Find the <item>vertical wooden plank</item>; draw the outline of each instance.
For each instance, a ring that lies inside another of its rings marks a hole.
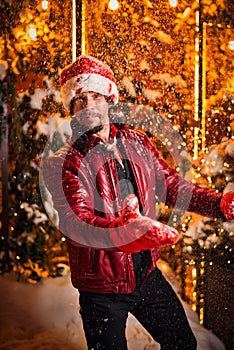
[[[212,264],[207,263],[206,272],[206,279],[205,302],[205,309],[204,326],[211,331],[224,343],[226,350],[234,350],[234,329],[233,325],[234,305],[233,301],[234,281],[234,263],[230,258],[230,264],[228,264],[226,259],[222,257],[213,258]]]
[[[6,236],[8,232],[8,124],[7,120],[8,114],[8,95],[7,82],[4,80],[0,80],[0,230],[1,236]]]

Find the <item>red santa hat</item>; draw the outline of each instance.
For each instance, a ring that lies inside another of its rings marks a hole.
[[[111,69],[104,63],[91,56],[86,56],[82,55],[73,63],[63,69],[60,76],[60,80],[62,99],[65,107],[70,113],[70,104],[75,95],[84,92],[96,92],[109,97],[111,101],[115,104],[118,102],[118,92],[114,75]]]

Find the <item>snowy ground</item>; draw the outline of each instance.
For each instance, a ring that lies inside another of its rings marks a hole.
[[[71,350],[85,350],[87,349],[82,327],[82,323],[79,313],[78,294],[77,290],[72,287],[69,275],[52,279],[46,279],[38,284],[34,285],[16,282],[13,275],[0,277],[1,286],[0,291],[0,350],[60,350],[64,349]],[[159,347],[133,316],[129,315],[127,326],[127,332],[128,346],[129,350],[158,350]],[[187,304],[184,304],[190,323],[198,341],[198,350],[225,350],[225,348],[219,339],[211,332],[200,326],[196,315]],[[164,262],[160,261],[160,267],[165,276],[177,291],[177,286],[173,272],[170,269]]]

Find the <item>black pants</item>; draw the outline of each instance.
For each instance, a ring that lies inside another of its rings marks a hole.
[[[162,350],[196,350],[196,340],[189,325],[183,308],[176,294],[170,285],[162,275],[161,271],[156,268],[151,274],[141,290],[137,289],[132,293],[127,295],[121,294],[98,294],[94,293],[80,292],[80,311],[82,318],[86,338],[89,350],[95,350],[99,349],[106,350],[127,350],[127,344],[125,335],[126,321],[129,312],[135,316],[136,318],[160,345]]]

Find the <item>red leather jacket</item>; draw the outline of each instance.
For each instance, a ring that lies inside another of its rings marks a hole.
[[[80,290],[101,293],[131,293],[135,286],[134,268],[131,254],[125,254],[115,248],[111,240],[110,229],[111,223],[120,215],[122,208],[122,202],[118,182],[116,166],[112,153],[97,136],[93,135],[85,138],[76,139],[72,138],[66,145],[43,163],[44,182],[52,195],[55,209],[58,211],[61,231],[67,238],[71,272],[72,285]],[[110,143],[117,137],[121,140],[123,155],[129,160],[132,171],[134,175],[141,205],[145,216],[155,219],[156,194],[164,202],[175,207],[213,217],[223,219],[219,207],[222,194],[198,186],[188,182],[179,177],[176,171],[168,166],[151,143],[145,134],[129,128],[123,125],[117,126],[111,124]],[[151,263],[146,277],[155,267],[160,254],[159,249],[152,249],[151,254]]]

